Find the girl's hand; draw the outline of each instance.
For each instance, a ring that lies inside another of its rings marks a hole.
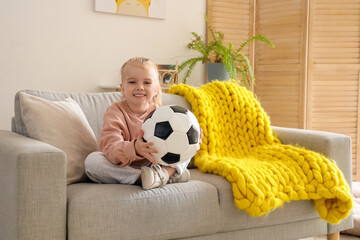
[[[199,144],[201,145],[202,144],[203,132],[202,128],[200,128],[200,133]]]
[[[153,164],[157,164],[157,160],[152,156],[152,153],[158,153],[158,151],[150,147],[154,144],[151,142],[145,142],[143,141],[143,137],[144,133],[142,129],[141,128],[140,133],[135,142],[135,150],[137,154],[145,158],[151,162]]]

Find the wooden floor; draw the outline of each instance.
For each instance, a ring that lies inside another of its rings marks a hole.
[[[341,234],[340,236],[340,240],[360,240],[360,238],[358,237],[349,235]],[[298,239],[301,240],[326,240],[326,236],[324,235],[325,236],[320,236],[308,238]]]

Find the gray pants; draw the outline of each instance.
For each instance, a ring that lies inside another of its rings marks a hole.
[[[141,168],[139,168],[128,166],[124,167],[120,167],[112,163],[106,159],[105,155],[101,152],[94,152],[89,154],[85,161],[85,172],[89,178],[93,181],[97,183],[112,183],[129,184],[133,185],[139,178],[141,174]],[[179,178],[183,173],[190,161],[189,159],[188,161],[178,164],[173,167],[177,170],[174,175],[175,178]],[[151,164],[149,161],[142,166],[150,166]]]

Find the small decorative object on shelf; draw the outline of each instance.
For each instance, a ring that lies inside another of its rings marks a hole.
[[[167,92],[173,84],[178,84],[178,65],[176,62],[176,65],[158,65],[158,69],[159,73],[160,81],[163,92]]]

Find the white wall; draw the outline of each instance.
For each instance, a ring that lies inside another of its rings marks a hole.
[[[205,36],[205,26],[204,15],[206,11],[206,0],[167,0],[167,19],[157,19],[136,17],[96,12],[94,10],[94,0],[64,0],[60,1],[38,0],[30,1],[0,1],[0,112],[0,129],[10,130],[10,124],[13,113],[13,104],[14,94],[21,89],[34,89],[79,92],[101,92],[100,85],[117,85],[120,81],[120,67],[129,58],[135,56],[145,56],[149,57],[159,64],[180,62],[195,53],[187,49],[186,45],[190,40],[192,30]],[[204,66],[198,65],[187,84],[198,86],[205,82]]]

